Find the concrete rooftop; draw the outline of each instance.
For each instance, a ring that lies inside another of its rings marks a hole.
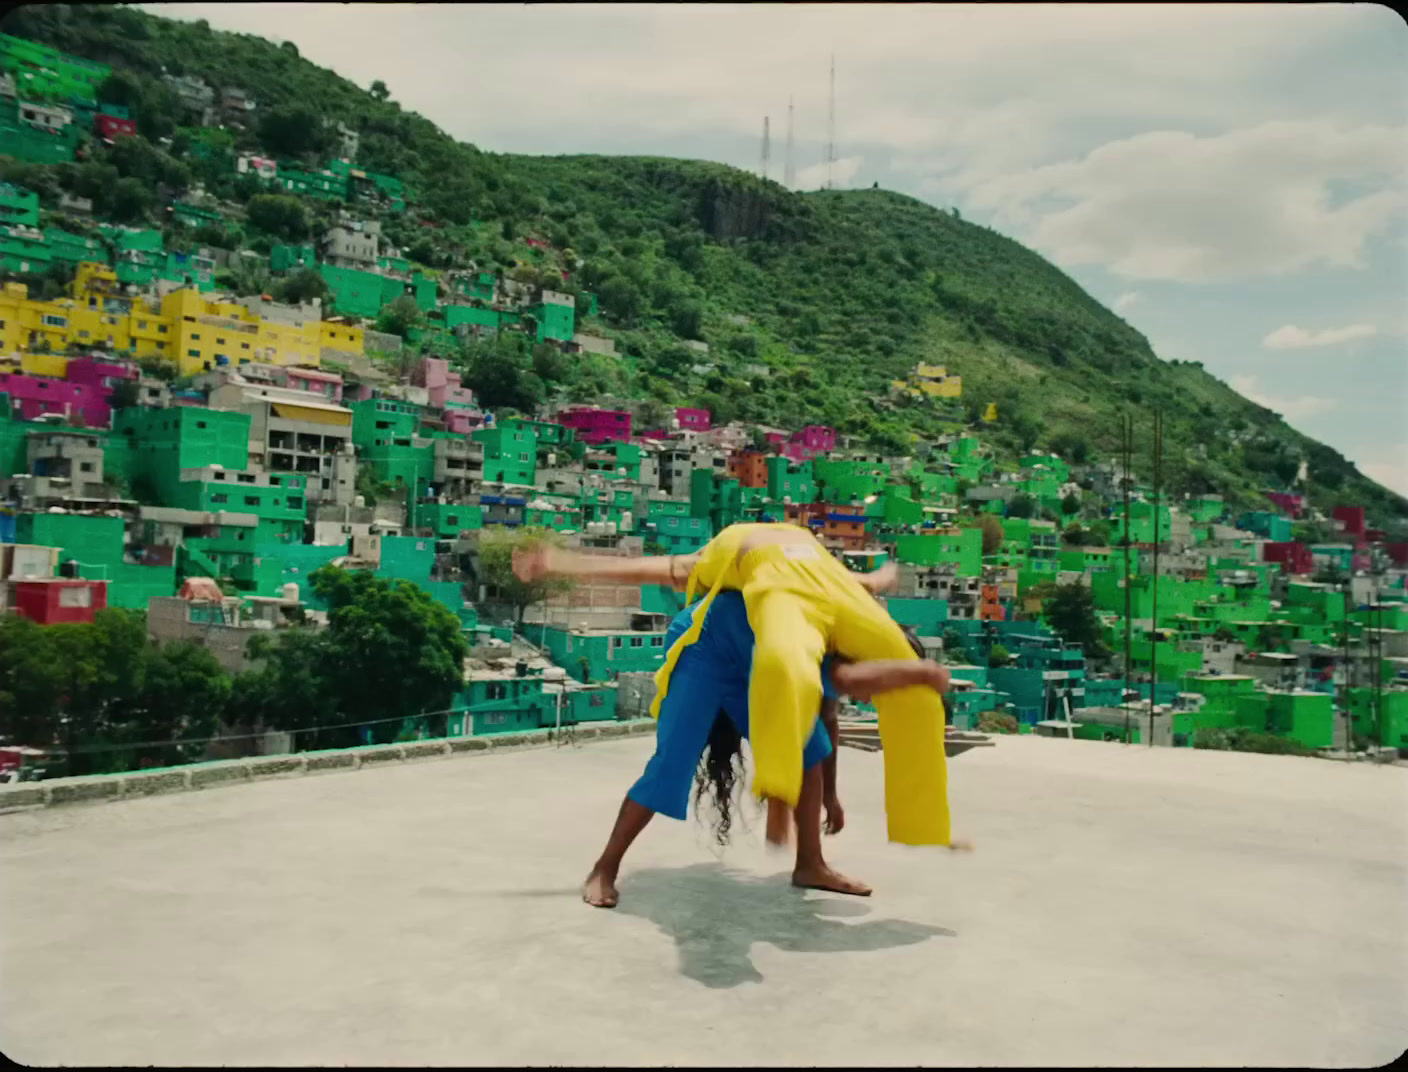
[[[951,762],[956,830],[977,840],[974,855],[895,847],[884,842],[879,756],[845,749],[839,763],[848,828],[829,844],[833,864],[877,887],[869,901],[790,889],[790,862],[764,853],[756,820],[717,861],[699,824],[656,819],[626,863],[617,911],[590,909],[578,900],[579,884],[653,744],[649,738],[490,754],[0,817],[0,1050],[19,1063],[55,1065],[601,1065],[1378,1066],[1408,1047],[1408,768],[1014,737]]]

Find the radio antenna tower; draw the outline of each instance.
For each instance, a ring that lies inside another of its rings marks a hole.
[[[787,189],[791,190],[795,183],[795,171],[793,159],[793,99],[789,97],[783,184]]]
[[[770,156],[770,144],[769,117],[765,115],[763,124],[762,155],[761,175],[764,180],[768,179]]]
[[[831,58],[830,73],[830,87],[829,102],[826,189],[831,190],[833,186],[833,171],[835,160],[835,63],[833,54]]]

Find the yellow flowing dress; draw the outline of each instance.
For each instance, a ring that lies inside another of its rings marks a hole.
[[[900,628],[857,579],[802,527],[763,523],[729,525],[705,546],[688,582],[685,599],[691,603],[697,590],[706,589],[689,629],[673,644],[655,678],[656,694],[650,713],[656,718],[680,653],[699,638],[710,603],[720,589],[741,591],[755,639],[749,691],[750,740],[755,764],[754,793],[796,805],[802,785],[802,751],[820,706],[820,663],[829,650],[850,661],[917,659]],[[944,711],[940,695],[927,687],[909,687],[876,695],[885,777],[885,795],[889,840],[907,845],[948,846],[951,839],[944,743]],[[739,553],[754,534],[786,527],[807,535],[807,541],[767,544]]]

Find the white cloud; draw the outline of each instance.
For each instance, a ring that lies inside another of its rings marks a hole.
[[[1142,297],[1140,291],[1128,291],[1119,295],[1115,300],[1113,304],[1113,309],[1117,312],[1123,313],[1140,302]]]
[[[1408,498],[1408,443],[1399,443],[1358,464],[1359,469],[1366,475],[1383,486]]]
[[[1262,341],[1263,347],[1274,350],[1307,348],[1338,345],[1347,342],[1374,336],[1377,330],[1373,325],[1360,323],[1338,328],[1313,332],[1294,325],[1285,325],[1268,334]]]
[[[1408,165],[1408,128],[1374,125],[1350,127],[1318,121],[1273,122],[1206,138],[1175,131],[1152,132],[1105,144],[1082,158],[991,179],[972,191],[971,200],[1029,235],[1037,246],[1067,265],[1102,264],[1116,274],[1130,278],[1201,282],[1288,272],[1312,266],[1360,267],[1365,243],[1406,206],[1405,173]],[[1373,191],[1332,203],[1332,183],[1372,184]]]
[[[852,182],[858,173],[863,162],[863,158],[859,156],[851,156],[836,160],[831,171],[834,184],[837,188],[845,188]],[[798,190],[811,190],[823,188],[828,172],[827,164],[823,163],[803,168],[797,172],[794,187]]]
[[[1303,396],[1288,398],[1282,398],[1263,393],[1255,376],[1240,375],[1229,378],[1229,386],[1243,397],[1280,415],[1290,423],[1335,409],[1339,403],[1334,400],[1318,396]]]

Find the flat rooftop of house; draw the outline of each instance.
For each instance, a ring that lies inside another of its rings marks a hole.
[[[1397,766],[1011,736],[949,764],[956,830],[978,844],[971,856],[885,843],[880,755],[848,750],[840,765],[847,829],[825,845],[835,867],[876,887],[865,901],[790,888],[790,861],[764,852],[757,820],[737,825],[733,845],[717,860],[699,824],[656,821],[636,844],[621,875],[621,906],[605,912],[580,903],[580,882],[655,742],[632,739],[401,764],[97,805],[0,816],[0,897],[21,926],[0,931],[2,970],[26,984],[6,990],[5,1052],[20,1063],[58,1065],[660,1065],[1047,1066],[1213,1066],[1376,1067],[1408,1046],[1408,934],[1403,926],[1408,770]],[[212,1008],[227,1028],[210,1030]]]

